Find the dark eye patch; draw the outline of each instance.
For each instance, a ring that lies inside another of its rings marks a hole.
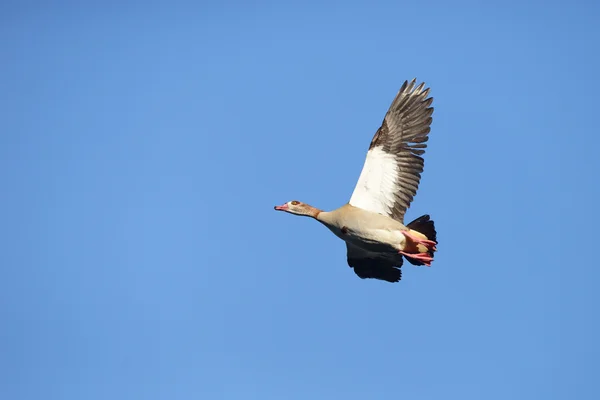
[[[298,201],[294,201],[296,200],[292,201],[291,202],[292,205],[297,205],[301,203]]]

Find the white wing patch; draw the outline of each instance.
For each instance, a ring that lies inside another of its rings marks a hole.
[[[385,215],[390,215],[395,201],[395,194],[399,189],[397,182],[398,167],[394,155],[384,152],[381,147],[375,147],[368,151],[365,162],[356,186],[349,202],[350,205],[369,211]]]

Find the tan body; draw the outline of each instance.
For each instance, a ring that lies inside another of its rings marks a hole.
[[[389,217],[357,208],[347,204],[331,212],[321,212],[317,215],[317,219],[330,229],[334,234],[346,242],[369,252],[382,253],[389,253],[396,254],[400,251],[406,251],[406,238],[400,231],[409,229],[402,224]]]

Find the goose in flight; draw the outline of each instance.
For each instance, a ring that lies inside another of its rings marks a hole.
[[[371,278],[397,283],[401,278],[401,268],[404,256],[411,264],[430,266],[438,243],[434,223],[428,215],[424,215],[404,226],[405,213],[417,191],[424,164],[423,158],[432,120],[433,109],[432,104],[433,98],[429,97],[429,88],[424,89],[424,83],[417,85],[414,78],[410,83],[405,81],[389,108],[381,125],[371,141],[364,165],[349,202],[336,210],[327,212],[295,200],[276,206],[275,210],[313,218],[320,222],[347,243],[347,263],[361,279]]]

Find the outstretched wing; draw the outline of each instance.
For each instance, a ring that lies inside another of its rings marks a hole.
[[[405,213],[417,191],[424,164],[423,158],[432,120],[433,107],[430,107],[434,98],[428,97],[429,88],[424,89],[424,82],[416,87],[414,78],[410,83],[405,81],[392,103],[380,127],[372,139],[362,171],[349,203],[353,206],[366,210],[386,215],[402,223]]]
[[[348,265],[353,268],[356,275],[363,279],[372,278],[392,282],[398,282],[401,278],[401,274],[402,258],[400,257],[394,260],[384,258],[373,253],[369,253],[357,247],[347,243],[347,257]]]

